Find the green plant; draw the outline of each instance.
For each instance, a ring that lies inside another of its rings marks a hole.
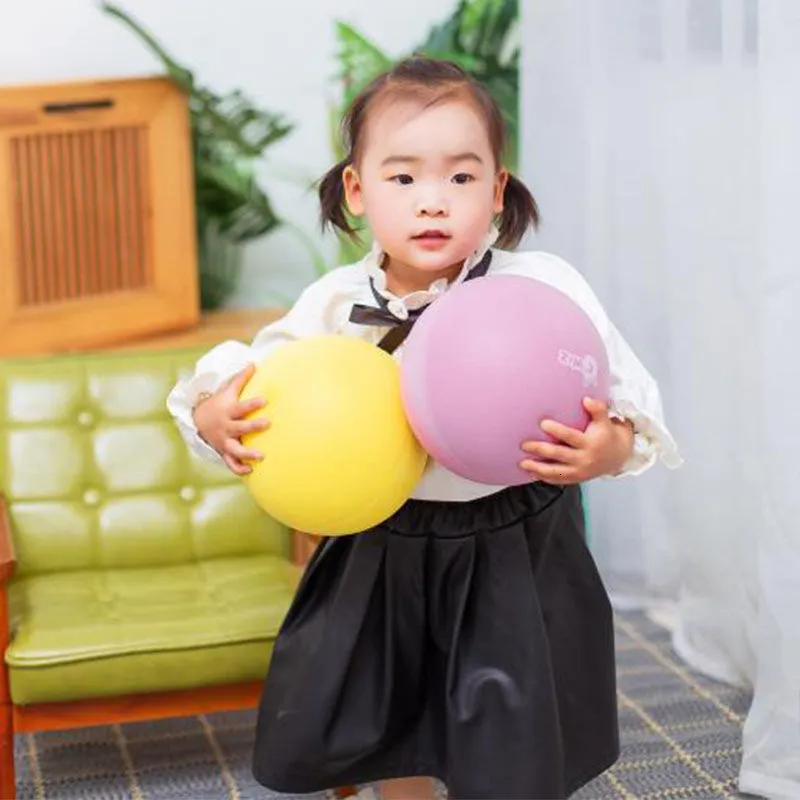
[[[518,38],[519,0],[460,0],[454,13],[443,23],[433,28],[425,42],[417,48],[416,52],[434,57],[452,60],[488,87],[503,114],[508,130],[507,166],[514,171],[517,165],[519,72],[520,48]]]
[[[257,108],[241,91],[235,90],[221,95],[198,85],[192,72],[175,61],[154,37],[120,7],[102,2],[101,9],[124,23],[162,62],[168,76],[188,97],[192,139],[201,299],[202,309],[208,310],[220,307],[234,290],[239,278],[243,243],[262,236],[281,224],[266,194],[258,184],[255,173],[257,163],[268,147],[284,137],[292,130],[292,125],[281,115]]]
[[[400,58],[415,53],[453,61],[488,86],[503,114],[509,134],[506,164],[512,171],[516,170],[518,147],[518,85],[520,49],[517,38],[518,0],[460,0],[451,15],[430,30],[426,39]],[[336,26],[339,69],[336,79],[341,88],[341,106],[332,109],[331,120],[332,147],[337,161],[344,157],[339,136],[338,124],[342,111],[371,80],[396,62],[375,44],[349,24],[338,22]],[[339,258],[341,263],[352,262],[364,254],[364,244],[356,243],[341,235]]]

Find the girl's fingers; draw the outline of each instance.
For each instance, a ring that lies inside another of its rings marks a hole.
[[[266,430],[270,425],[269,421],[262,418],[239,421],[232,421],[229,426],[229,432],[232,437],[239,439],[246,434]]]
[[[255,411],[264,407],[265,403],[264,398],[256,397],[245,401],[235,403],[231,409],[230,414],[233,419],[240,419]]]
[[[551,420],[544,420],[540,426],[543,431],[561,442],[574,448],[579,448],[583,446],[585,438],[585,434],[581,431]]]
[[[598,422],[602,422],[609,418],[609,409],[608,404],[594,399],[590,397],[585,397],[583,403],[585,408],[591,416],[593,421]]]
[[[574,465],[578,463],[580,458],[580,452],[573,448],[548,442],[531,441],[522,443],[522,450],[538,459],[570,465]]]
[[[527,459],[520,462],[520,467],[530,474],[533,478],[549,483],[557,485],[568,485],[581,482],[580,474],[574,467],[561,464],[547,464]]]
[[[247,448],[241,444],[236,438],[231,438],[226,441],[224,450],[225,454],[232,456],[240,462],[251,461],[259,461],[263,459],[263,455],[259,451]]]
[[[224,462],[228,467],[235,474],[240,476],[248,474],[251,472],[251,466],[244,464],[237,459],[227,453],[223,453],[222,456]]]
[[[237,397],[247,382],[252,376],[255,370],[255,364],[249,363],[231,378],[226,388],[232,390]]]

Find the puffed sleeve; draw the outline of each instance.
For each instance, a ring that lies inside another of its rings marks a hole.
[[[604,337],[611,369],[610,414],[618,418],[633,422],[635,433],[633,453],[618,475],[639,475],[659,460],[670,469],[678,468],[683,462],[675,440],[666,425],[661,396],[657,383],[640,361],[615,326],[608,320]]]
[[[201,458],[222,465],[222,457],[199,436],[193,420],[193,408],[200,394],[206,392],[213,393],[223,384],[250,363],[259,363],[280,344],[310,336],[336,332],[339,308],[349,292],[347,268],[341,268],[328,274],[306,288],[287,314],[275,322],[263,328],[249,345],[236,341],[226,341],[216,346],[199,359],[192,374],[181,378],[168,395],[167,408],[175,420],[181,434],[192,451]]]
[[[610,391],[610,414],[614,417],[628,420],[634,424],[635,436],[633,453],[618,475],[639,475],[659,460],[669,468],[678,468],[683,462],[675,440],[666,425],[659,386],[610,319],[591,287],[579,272],[562,259],[548,253],[529,252],[513,254],[499,271],[509,274],[527,275],[543,281],[564,292],[584,310],[593,321],[605,344],[609,360],[611,382]]]

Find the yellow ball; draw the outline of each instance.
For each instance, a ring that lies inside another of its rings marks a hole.
[[[265,359],[241,393],[242,401],[257,396],[265,399],[267,405],[250,416],[265,416],[270,422],[269,429],[243,436],[243,444],[258,450],[265,456],[244,479],[255,500],[269,515],[298,530],[332,536],[356,533],[370,528],[388,518],[406,501],[423,473],[427,457],[408,424],[401,399],[399,369],[391,355],[361,340],[337,336],[319,336],[286,343]]]

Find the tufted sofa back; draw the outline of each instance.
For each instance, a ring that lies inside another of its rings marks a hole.
[[[289,554],[288,530],[257,508],[241,481],[226,470],[200,461],[190,454],[166,409],[165,398],[181,372],[193,365],[202,351],[172,351],[0,360],[0,490],[8,506],[20,575],[70,570],[147,567],[258,553]]]

